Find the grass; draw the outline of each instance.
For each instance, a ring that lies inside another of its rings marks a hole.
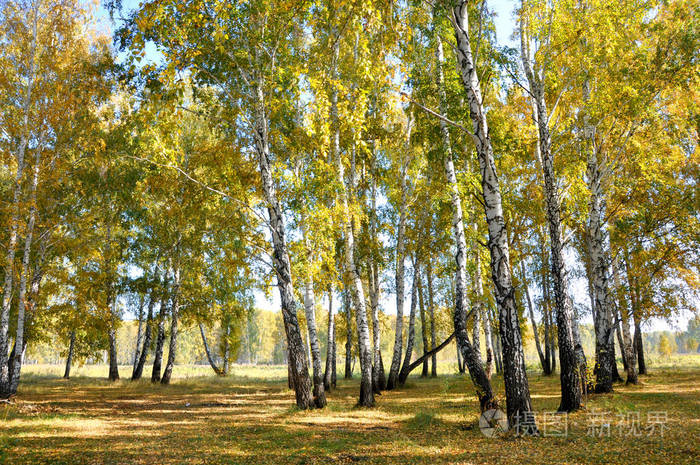
[[[233,376],[216,378],[207,367],[176,366],[174,384],[165,387],[145,381],[108,383],[104,378],[106,367],[83,367],[75,370],[76,377],[68,381],[60,379],[61,367],[26,366],[19,394],[12,404],[0,406],[0,463],[43,464],[224,464],[427,463],[553,464],[570,463],[693,463],[700,454],[700,355],[653,363],[653,370],[636,386],[616,385],[613,394],[588,397],[585,410],[569,416],[568,437],[512,438],[485,438],[478,429],[478,405],[469,379],[455,375],[443,375],[436,379],[412,377],[405,387],[378,396],[376,409],[355,409],[359,380],[339,380],[338,389],[330,393],[328,409],[302,412],[294,407],[293,393],[286,388],[286,367],[235,367]],[[649,412],[665,411],[668,418],[664,434],[629,436],[619,433],[616,424],[630,412],[639,412],[643,429]],[[533,372],[529,376],[534,409],[538,412],[553,411],[558,405],[558,377],[542,377]],[[612,423],[611,437],[591,437],[587,432],[594,411],[605,412]],[[495,389],[502,393],[502,379],[494,378]]]

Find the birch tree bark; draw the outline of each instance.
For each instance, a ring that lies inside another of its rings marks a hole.
[[[549,367],[541,347],[539,335],[536,322],[531,298],[524,265],[524,261],[521,260],[520,264],[521,270],[521,280],[525,291],[529,314],[533,331],[533,336],[543,372],[548,371]]]
[[[301,410],[313,408],[313,398],[311,392],[311,382],[308,371],[308,363],[298,323],[296,312],[297,304],[294,295],[283,213],[278,198],[270,167],[270,154],[268,126],[265,104],[264,89],[265,83],[262,72],[258,71],[254,88],[255,96],[255,121],[254,133],[255,145],[261,177],[263,194],[266,201],[270,221],[269,226],[273,244],[273,264],[276,274],[284,324],[288,343],[289,361],[297,405]]]
[[[109,345],[109,373],[108,378],[110,381],[114,381],[119,380],[118,362],[117,353],[116,329],[112,326],[108,331]]]
[[[643,345],[643,340],[641,326],[641,311],[637,297],[636,284],[629,268],[629,261],[626,259],[624,263],[626,271],[631,309],[634,327],[633,346],[634,352],[636,356],[637,370],[637,375],[643,375],[647,374],[645,360]]]
[[[309,346],[310,344],[313,376],[313,395],[314,405],[318,408],[322,408],[326,406],[326,401],[321,363],[321,351],[317,333],[315,313],[315,299],[312,278],[308,264],[307,263],[304,287],[304,306],[307,325]],[[302,219],[302,231],[304,244],[306,248],[307,260],[311,260],[311,251],[303,218]]]
[[[208,362],[215,373],[219,376],[223,376],[224,374],[223,370],[219,367],[217,365],[211,352],[205,332],[203,323],[199,323],[200,333]]]
[[[151,290],[149,300],[142,348],[140,352],[138,360],[133,370],[131,380],[137,380],[141,378],[151,344],[152,336],[153,313],[155,302],[155,291]],[[157,268],[156,273],[157,275]]]
[[[462,82],[468,97],[470,115],[474,130],[473,138],[476,146],[481,174],[482,194],[489,234],[488,246],[491,254],[491,266],[495,300],[498,305],[501,340],[503,348],[504,380],[506,395],[507,416],[510,420],[519,412],[528,412],[532,411],[528,382],[525,367],[523,350],[513,286],[510,271],[510,261],[499,185],[480,86],[472,54],[468,25],[468,2],[464,0],[453,2],[449,17],[455,31],[457,60]],[[470,363],[469,357],[465,357],[466,363]]]
[[[72,365],[74,351],[76,334],[74,329],[71,332],[68,351],[63,379],[69,379]]]
[[[422,278],[419,277],[418,285],[418,300],[421,323],[421,332],[423,348],[423,357],[433,348],[429,346],[428,339],[428,331],[426,317],[426,313],[423,293]],[[424,357],[422,369],[421,377],[428,377],[428,357]]]
[[[485,314],[485,309],[481,271],[481,259],[478,247],[478,243],[474,242],[473,251],[475,263],[474,280],[474,285],[476,304],[475,314],[478,314],[483,326],[486,351],[485,371],[488,378],[491,378],[493,367],[493,349],[491,329],[491,325],[489,320]],[[478,344],[479,339],[475,336],[474,341],[474,345]],[[478,228],[477,224],[473,223],[474,230],[477,232]],[[474,325],[478,326],[476,318]],[[475,330],[475,334],[478,334],[478,330]]]
[[[435,324],[434,303],[432,277],[432,266],[429,259],[426,268],[426,275],[428,294],[428,309],[430,321],[430,335],[431,343],[430,341],[431,348],[435,348],[436,340]],[[437,377],[437,354],[433,353],[431,357],[431,377]]]
[[[629,326],[630,322],[629,315],[629,308],[624,297],[624,293],[620,292],[619,309],[619,328],[621,328],[622,340],[620,344],[627,376],[626,384],[637,384],[638,382],[634,358],[633,345]],[[616,289],[621,290],[621,281],[619,277],[619,272],[617,264],[613,261],[612,269],[613,277],[613,281]]]
[[[406,350],[403,362],[398,379],[398,386],[404,385],[409,374],[409,370],[415,338],[415,319],[417,303],[417,294],[419,283],[419,268],[418,263],[414,260],[414,272],[411,295],[408,332]]]
[[[440,126],[444,153],[444,165],[447,184],[450,195],[452,215],[452,229],[457,249],[455,259],[456,264],[455,291],[455,309],[453,318],[458,349],[468,369],[472,380],[476,388],[482,411],[498,406],[488,377],[481,362],[469,341],[467,330],[466,267],[466,259],[467,249],[464,228],[462,209],[452,155],[449,131],[445,122],[441,119]],[[446,108],[446,95],[444,87],[443,67],[444,57],[441,38],[436,34],[436,43],[437,84],[440,101],[440,110],[444,115]]]
[[[344,165],[340,150],[340,123],[338,113],[338,91],[336,83],[338,79],[339,40],[335,40],[332,52],[331,71],[332,82],[330,96],[330,114],[332,130],[329,161],[335,164],[337,178],[339,185],[339,196],[341,204],[341,218],[345,251],[344,270],[347,275],[351,296],[355,310],[358,338],[359,357],[361,373],[360,393],[358,405],[365,407],[374,407],[374,393],[372,379],[372,365],[373,353],[369,332],[363,283],[355,259],[355,241],[352,215],[349,206],[351,198],[354,194],[355,185],[354,178],[354,165],[350,175],[349,187],[346,182]]]
[[[345,249],[345,268],[350,284],[350,290],[356,317],[361,375],[360,393],[358,405],[368,407],[374,406],[374,392],[372,386],[372,354],[367,317],[363,284],[355,260],[355,245],[354,234],[349,206],[349,200],[348,189],[345,182],[344,166],[338,147],[339,135],[337,128],[334,135],[333,150],[335,157],[336,171],[340,185],[340,196],[343,222]],[[334,119],[337,127],[337,106]]]
[[[380,343],[381,343],[381,329],[379,319],[379,298],[380,290],[377,264],[373,262],[371,256],[367,266],[368,276],[368,284],[370,296],[370,303],[372,315],[372,334],[373,356],[373,366],[372,375],[374,392],[378,393],[386,389],[387,382],[382,359]]]
[[[137,334],[133,358],[133,366],[132,370],[135,370],[137,365],[141,348],[143,333],[143,325],[144,321],[143,317],[144,295],[141,295],[139,301],[139,308],[137,316],[138,324],[137,330]]]
[[[364,291],[362,281],[354,260],[354,236],[349,209],[346,189],[341,187],[342,195],[342,208],[344,220],[345,238],[345,266],[349,275],[351,295],[355,309],[358,334],[359,355],[361,374],[360,395],[358,405],[366,407],[374,407],[374,394],[372,386],[372,355],[366,311]],[[342,162],[338,156],[337,168],[340,181],[344,184],[343,178],[344,176]]]
[[[180,263],[180,239],[179,237],[175,249],[176,256],[174,262],[172,294],[171,311],[171,321],[169,345],[169,350],[165,368],[160,382],[164,385],[169,385],[177,353],[177,345],[179,318],[180,300],[180,282],[181,278]]]
[[[349,292],[347,286],[343,291],[343,301],[346,324],[345,362],[344,377],[346,379],[351,379],[353,374],[352,365],[352,322],[350,300]]]
[[[17,245],[23,172],[25,167],[25,154],[28,144],[30,135],[29,124],[33,92],[37,70],[37,45],[39,10],[39,2],[34,2],[32,10],[32,37],[27,66],[27,78],[22,99],[22,131],[17,149],[16,158],[17,165],[14,180],[14,185],[9,228],[9,240],[6,253],[2,306],[0,313],[0,360],[6,360],[8,356],[9,344],[9,329],[10,309],[12,301],[15,256]],[[10,366],[6,363],[0,363],[0,398],[7,398],[11,393]]]
[[[333,370],[336,354],[335,325],[335,318],[333,306],[333,287],[331,283],[328,290],[328,337],[326,361],[324,376],[324,388],[327,392],[336,387],[333,375]]]
[[[379,277],[378,266],[371,254],[368,265],[370,301],[372,315],[373,333],[373,388],[377,393],[386,389],[387,383],[381,352],[381,330],[379,322],[379,299],[381,291]],[[376,173],[372,172],[371,191],[371,208],[369,214],[369,223],[371,239],[377,241],[376,211],[377,213],[376,188]],[[375,168],[373,159],[373,171]]]
[[[615,363],[612,344],[614,335],[612,321],[611,301],[609,293],[608,271],[608,255],[605,249],[606,231],[603,224],[604,208],[603,178],[605,167],[605,163],[596,141],[595,127],[590,121],[587,111],[584,115],[584,137],[588,141],[586,183],[590,193],[588,219],[585,230],[589,256],[592,279],[594,323],[596,339],[596,376],[595,391],[599,393],[611,392],[613,383],[612,367]],[[590,93],[589,84],[586,80],[583,90],[584,105],[588,103]],[[560,362],[563,363],[562,351],[560,342]]]
[[[401,366],[402,353],[403,349],[403,318],[405,266],[405,239],[407,192],[406,177],[407,163],[405,162],[401,165],[400,176],[400,185],[401,197],[399,209],[399,219],[397,231],[396,258],[396,273],[395,277],[396,293],[396,309],[395,336],[392,360],[387,381],[387,389],[392,391],[398,384],[398,377]],[[406,141],[410,140],[410,136],[412,129],[412,119],[409,118],[406,134]]]
[[[15,351],[12,362],[10,382],[10,394],[14,395],[17,391],[19,383],[24,352],[23,348],[26,345],[24,340],[25,320],[25,313],[27,293],[27,284],[30,272],[30,261],[37,211],[36,205],[41,159],[41,154],[44,148],[44,140],[43,135],[35,151],[33,174],[30,195],[30,209],[28,223],[26,228],[25,243],[20,278],[18,301],[18,307],[16,331],[15,336],[15,347],[23,349]]]
[[[160,382],[161,378],[161,370],[163,349],[165,338],[165,320],[168,312],[167,307],[169,296],[167,271],[165,274],[158,318],[158,329],[154,354],[154,358],[152,368],[151,380],[153,383]]]
[[[567,275],[562,250],[560,207],[560,200],[554,170],[548,112],[545,100],[544,65],[534,70],[530,58],[530,41],[526,28],[526,15],[522,14],[520,23],[521,47],[521,56],[534,106],[533,119],[537,125],[539,153],[543,175],[543,186],[550,243],[550,263],[556,313],[561,367],[560,374],[561,396],[560,411],[575,411],[581,407],[581,387],[577,368],[578,366],[572,329],[573,309],[569,306]]]

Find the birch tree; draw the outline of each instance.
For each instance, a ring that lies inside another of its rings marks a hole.
[[[559,188],[554,170],[554,156],[549,126],[553,113],[549,111],[545,100],[547,64],[550,59],[548,55],[549,32],[545,32],[537,37],[542,45],[538,50],[531,50],[533,28],[536,32],[538,26],[545,31],[551,31],[551,23],[554,14],[552,6],[538,5],[540,9],[524,1],[521,6],[520,20],[521,60],[527,81],[533,108],[533,120],[537,127],[539,163],[541,167],[549,237],[552,282],[557,323],[560,360],[561,401],[559,411],[574,411],[581,407],[581,389],[578,371],[578,362],[572,328],[573,310],[569,305],[567,275],[563,254]],[[546,18],[541,26],[531,24],[537,21],[535,11]],[[606,358],[604,366],[609,367],[610,361]]]
[[[470,117],[474,131],[473,138],[478,156],[481,176],[482,196],[489,233],[488,244],[491,256],[491,269],[494,286],[494,294],[498,308],[501,339],[503,348],[504,378],[506,393],[507,414],[510,419],[518,412],[527,412],[532,410],[528,383],[525,369],[523,349],[510,269],[510,261],[501,201],[501,195],[488,128],[479,79],[472,51],[472,44],[469,31],[468,6],[466,1],[452,2],[448,12],[455,34],[458,69],[468,100]],[[463,230],[461,223],[456,221],[457,225]],[[469,359],[465,355],[465,359],[469,364]]]

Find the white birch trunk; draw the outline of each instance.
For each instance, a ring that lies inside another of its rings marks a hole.
[[[311,354],[313,377],[313,393],[314,403],[317,408],[323,408],[326,404],[326,399],[324,390],[323,375],[321,363],[321,351],[317,331],[315,313],[315,298],[309,262],[311,259],[311,252],[307,236],[306,225],[302,217],[302,227],[303,239],[307,257],[306,273],[304,285],[304,306],[307,325],[308,339]]]
[[[418,263],[414,260],[414,273],[411,294],[410,309],[406,351],[401,369],[399,374],[398,383],[399,386],[404,385],[409,373],[409,368],[412,356],[413,347],[415,340],[415,320],[417,304],[417,294],[419,283],[419,270]]]
[[[595,391],[599,393],[611,392],[613,383],[613,365],[615,361],[613,353],[614,330],[612,319],[611,299],[609,293],[609,262],[605,244],[606,240],[606,230],[603,224],[604,209],[603,174],[605,167],[605,161],[599,152],[599,148],[596,141],[595,128],[586,112],[584,118],[584,136],[588,141],[589,145],[588,149],[586,183],[590,193],[588,219],[585,230],[590,262],[595,320],[594,324],[596,337],[596,378]],[[586,81],[583,92],[584,104],[588,104],[590,89]]]
[[[472,380],[475,385],[480,402],[480,407],[482,411],[498,406],[490,382],[482,363],[469,340],[467,330],[466,260],[467,250],[461,203],[454,166],[449,131],[445,122],[440,119],[440,126],[444,151],[444,166],[447,185],[450,196],[452,215],[452,229],[456,245],[455,299],[454,324],[458,349],[468,368]],[[444,58],[441,38],[436,34],[436,42],[437,84],[440,101],[440,109],[442,113],[446,113],[446,95],[444,87],[443,66]]]
[[[434,304],[432,276],[432,267],[429,260],[426,269],[426,274],[428,294],[428,309],[430,321],[430,339],[431,349],[436,347],[436,336]],[[437,377],[437,355],[435,352],[431,358],[431,377]]]
[[[0,360],[7,360],[9,347],[9,328],[10,308],[12,301],[14,270],[14,265],[17,243],[20,211],[21,183],[25,165],[25,153],[29,140],[29,120],[31,108],[33,87],[35,83],[39,10],[39,2],[35,2],[32,11],[32,40],[28,63],[27,82],[22,102],[22,131],[16,156],[17,166],[15,175],[9,232],[9,242],[7,246],[5,265],[5,277],[3,291],[2,307],[0,311]],[[11,394],[9,364],[2,362],[0,366],[0,398],[8,398]]]
[[[480,86],[472,54],[468,23],[468,2],[463,0],[452,3],[450,19],[455,32],[458,69],[468,97],[470,117],[472,121],[474,131],[473,138],[476,146],[481,174],[482,193],[489,235],[488,244],[491,256],[491,266],[495,300],[498,308],[501,338],[503,348],[504,380],[506,393],[507,415],[511,419],[519,412],[532,411],[528,382],[525,367],[523,349],[510,269],[510,262],[500,190]]]
[[[336,352],[335,323],[335,317],[333,305],[333,285],[330,283],[328,291],[328,338],[326,360],[324,379],[324,389],[329,392],[331,388],[335,388],[335,380],[333,377],[333,367],[335,362]]]
[[[544,69],[533,70],[530,55],[529,37],[527,34],[525,21],[526,15],[522,15],[520,23],[521,41],[521,56],[526,76],[528,80],[533,104],[533,118],[537,128],[539,149],[537,153],[543,174],[543,186],[550,241],[550,263],[553,281],[554,299],[556,312],[561,364],[560,376],[561,382],[561,403],[559,409],[563,411],[574,411],[581,407],[581,391],[576,352],[572,329],[573,309],[569,306],[567,276],[562,250],[560,208],[560,201],[555,177],[551,147],[551,137],[548,124],[549,116],[545,100]]]
[[[270,219],[269,226],[273,244],[273,264],[276,274],[284,324],[288,343],[289,361],[297,405],[301,409],[313,408],[313,399],[311,391],[311,383],[308,372],[308,364],[296,314],[296,301],[293,288],[290,263],[287,246],[283,214],[277,195],[277,191],[272,176],[270,165],[270,156],[268,124],[265,106],[264,90],[265,82],[262,74],[259,70],[254,88],[255,96],[255,123],[254,132],[255,146],[260,172],[263,195],[265,199]]]
[[[372,385],[372,353],[363,284],[355,260],[355,241],[353,227],[353,221],[350,211],[349,203],[354,187],[352,182],[350,187],[346,186],[344,165],[340,152],[340,132],[337,101],[338,93],[334,82],[338,80],[337,64],[339,53],[339,45],[337,40],[333,52],[331,73],[334,81],[331,92],[331,120],[333,128],[330,159],[336,166],[336,173],[339,185],[340,196],[345,248],[345,271],[348,276],[352,300],[356,313],[356,317],[361,375],[360,393],[358,405],[368,407],[374,406],[374,395]],[[350,178],[354,180],[354,173],[350,173]]]
[[[405,239],[406,217],[407,190],[406,175],[407,163],[403,162],[400,172],[400,182],[401,198],[399,208],[399,221],[397,231],[396,260],[396,309],[395,338],[391,365],[387,381],[387,389],[392,391],[398,384],[398,377],[401,366],[402,353],[403,347],[403,309],[405,297]],[[406,134],[406,141],[405,145],[408,149],[412,128],[412,120],[409,117]]]
[[[479,250],[479,244],[475,241],[473,247],[473,251],[475,263],[474,282],[474,288],[476,299],[475,305],[476,305],[475,313],[478,317],[474,322],[475,328],[474,345],[479,344],[478,331],[479,321],[483,324],[486,353],[485,369],[487,376],[490,380],[492,374],[493,364],[493,348],[491,340],[491,326],[487,322],[485,315],[485,308],[483,290],[483,285],[481,273],[481,262]],[[475,232],[478,232],[478,225],[474,221],[473,226]],[[479,350],[479,357],[481,357]]]
[[[36,202],[41,160],[41,153],[43,149],[43,138],[39,145],[35,150],[35,154],[33,174],[30,197],[31,204],[27,228],[20,280],[18,304],[17,322],[15,340],[15,351],[12,370],[12,376],[10,382],[10,393],[15,394],[17,390],[20,378],[21,368],[23,357],[25,318],[27,284],[30,272],[30,259],[37,212]]]
[[[626,384],[637,384],[638,380],[635,364],[634,356],[633,343],[630,327],[630,314],[626,299],[620,297],[619,306],[620,327],[622,334],[622,354],[625,361],[627,377]],[[614,261],[612,268],[613,280],[616,290],[621,288],[621,282],[619,276],[619,268]],[[620,292],[621,296],[624,294]]]

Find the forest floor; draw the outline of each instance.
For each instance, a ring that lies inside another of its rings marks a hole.
[[[585,463],[684,464],[697,463],[700,449],[700,355],[682,357],[682,362],[653,367],[637,386],[616,385],[614,394],[588,396],[585,410],[569,415],[565,432],[560,418],[547,415],[559,406],[559,378],[529,374],[534,409],[543,436],[534,438],[484,437],[478,426],[478,406],[469,377],[444,374],[437,378],[411,377],[405,387],[378,396],[376,409],[355,409],[359,380],[339,380],[325,410],[297,411],[292,392],[287,390],[284,367],[234,367],[234,375],[224,378],[210,377],[203,367],[175,367],[180,376],[167,388],[147,381],[110,383],[97,377],[78,376],[68,381],[56,377],[61,368],[27,367],[18,396],[9,404],[0,405],[0,463],[27,464],[278,464],[375,463],[542,464]],[[97,374],[94,367],[85,367],[76,374]],[[494,377],[495,387],[502,393],[502,379]]]

